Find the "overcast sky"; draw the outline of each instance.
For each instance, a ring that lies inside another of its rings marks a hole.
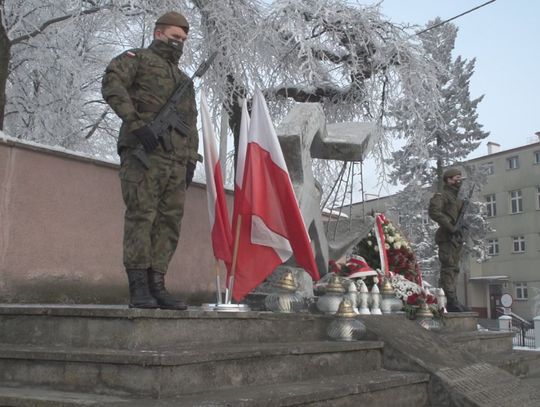
[[[453,57],[460,55],[468,59],[476,58],[476,68],[471,80],[471,94],[473,98],[486,95],[478,107],[479,121],[490,134],[489,138],[469,158],[485,155],[487,151],[486,142],[493,141],[501,144],[502,150],[516,147],[539,140],[533,133],[540,131],[539,106],[540,94],[540,0],[497,0],[492,3],[452,21],[459,29]],[[394,22],[424,25],[439,15],[443,21],[487,2],[489,0],[383,0],[381,7],[381,12]],[[376,1],[359,1],[363,4],[376,4]]]

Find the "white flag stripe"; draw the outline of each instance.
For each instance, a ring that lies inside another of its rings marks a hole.
[[[252,116],[259,118],[255,124],[251,121],[249,128],[249,141],[257,143],[262,148],[269,152],[273,162],[286,172],[288,173],[287,167],[283,155],[277,135],[272,124],[272,121],[263,95],[259,88],[256,87],[253,99]]]
[[[247,106],[247,100],[244,98],[242,106],[242,112],[238,145],[237,161],[237,165],[235,177],[235,183],[238,188],[242,187],[247,147],[248,141],[247,141],[249,125],[250,125],[250,119]]]
[[[282,261],[283,262],[287,261],[292,255],[293,251],[288,239],[276,233],[269,229],[263,219],[256,215],[252,215],[251,220],[252,229],[251,236],[251,242],[254,244],[258,244],[270,247],[274,249]]]

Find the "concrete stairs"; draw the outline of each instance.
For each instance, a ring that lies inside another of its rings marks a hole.
[[[385,406],[429,406],[428,389],[429,375],[424,372],[390,371],[383,367],[384,342],[377,340],[350,342],[331,342],[326,340],[326,328],[332,317],[304,314],[275,314],[262,312],[232,313],[205,312],[197,309],[180,312],[160,310],[133,310],[118,306],[0,305],[0,406],[7,406],[217,406]]]
[[[540,388],[525,380],[513,375],[508,371],[504,370],[486,357],[502,354],[498,352],[481,352],[486,349],[511,349],[511,337],[498,335],[488,336],[481,332],[475,332],[477,313],[460,313],[458,314],[446,314],[443,319],[443,327],[438,331],[429,331],[424,329],[417,323],[407,320],[401,315],[387,315],[382,318],[373,316],[364,318],[371,339],[384,340],[383,366],[388,369],[427,372],[431,375],[428,389],[430,405],[440,407],[473,407],[511,406],[515,405],[526,406],[540,406]]]
[[[540,351],[513,350],[512,339],[514,333],[498,330],[498,320],[486,320],[478,321],[475,313],[461,313],[457,314],[447,314],[444,320],[444,326],[439,333],[462,350],[476,355],[482,360],[492,365],[500,368],[519,378],[524,382],[540,391]],[[490,330],[476,330],[477,322],[482,322],[482,327],[490,327]]]
[[[478,354],[483,354],[502,353],[512,352],[512,333],[508,332],[478,330],[478,323],[477,314],[473,312],[466,312],[462,313],[447,313],[443,321],[443,326],[439,333],[462,350]]]

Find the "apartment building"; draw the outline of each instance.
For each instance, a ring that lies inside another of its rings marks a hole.
[[[469,278],[468,297],[470,304],[488,317],[496,317],[500,296],[504,293],[510,293],[514,299],[512,308],[513,312],[527,319],[531,319],[540,313],[540,141],[513,149],[501,151],[497,144],[488,143],[488,154],[468,162],[484,168],[488,175],[487,182],[479,193],[479,198],[486,202],[486,214],[493,231],[487,235],[489,258],[486,262],[471,268],[471,274]]]
[[[497,143],[488,143],[488,154],[466,162],[482,168],[487,172],[487,182],[473,199],[485,201],[486,205],[486,214],[492,230],[487,236],[489,259],[479,264],[473,259],[469,266],[469,273],[461,273],[458,283],[458,297],[482,317],[495,318],[499,316],[501,294],[510,293],[514,299],[512,308],[513,312],[529,320],[540,313],[540,141],[519,147],[503,151]],[[392,212],[393,196],[367,200],[353,205],[354,216],[373,211],[386,213],[389,218],[398,223],[400,214]],[[427,209],[421,216],[428,222]],[[432,191],[425,191],[431,195]]]

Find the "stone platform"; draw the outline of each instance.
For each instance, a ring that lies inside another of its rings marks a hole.
[[[357,317],[367,325],[368,334],[365,340],[354,342],[332,342],[327,340],[326,329],[333,317],[308,314],[274,314],[266,312],[222,313],[192,309],[183,312],[160,310],[140,310],[117,306],[97,306],[22,305],[0,304],[0,406],[274,406],[451,406],[540,405],[540,399],[533,388],[509,373],[482,360],[478,355],[453,343],[459,330],[474,336],[475,314],[445,319],[445,328],[439,333],[428,331],[401,315]]]

